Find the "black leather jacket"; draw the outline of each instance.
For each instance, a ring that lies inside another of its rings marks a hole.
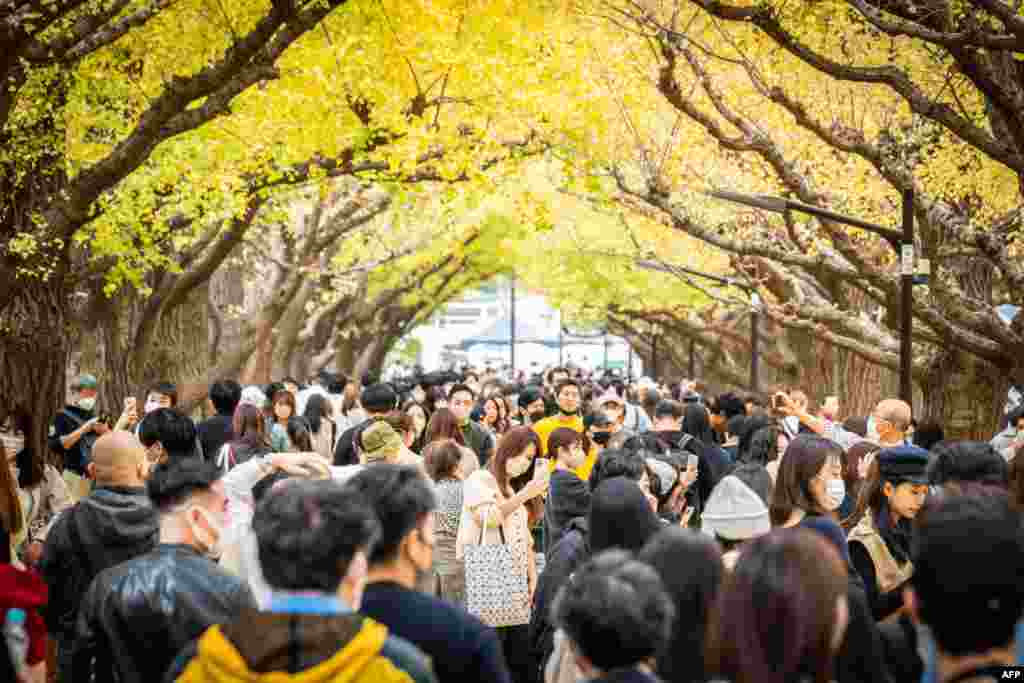
[[[179,652],[211,626],[231,621],[245,608],[256,608],[255,600],[245,583],[221,570],[218,566],[188,545],[160,545],[147,554],[107,570],[98,575],[83,598],[79,612],[73,649],[73,661],[69,678],[72,682],[150,683],[161,680]]]

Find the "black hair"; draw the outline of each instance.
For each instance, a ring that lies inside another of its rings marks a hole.
[[[941,424],[935,421],[929,421],[921,424],[915,428],[913,439],[914,445],[927,450],[931,450],[933,446],[944,441],[945,437],[944,429]]]
[[[170,459],[198,457],[197,443],[198,431],[192,419],[172,408],[160,408],[144,416],[140,423],[138,436],[143,445],[148,448],[159,441],[167,452]]]
[[[331,404],[324,396],[314,393],[308,397],[303,415],[309,426],[310,430],[313,434],[319,434],[322,427],[322,420],[331,418],[333,409]]]
[[[232,416],[237,406],[241,399],[242,391],[241,385],[236,381],[229,379],[222,379],[213,383],[210,388],[209,395],[210,399],[219,415]]]
[[[912,548],[914,575],[909,579],[918,599],[918,610],[922,621],[928,625],[941,649],[954,656],[967,656],[1006,646],[1013,641],[1016,625],[1024,608],[1024,589],[1019,581],[1024,572],[1024,540],[1019,513],[1014,509],[1007,495],[975,496],[950,496],[927,506],[919,518]]]
[[[324,387],[329,394],[338,395],[343,393],[348,382],[347,378],[343,375],[337,375],[329,372],[326,378],[325,376]]]
[[[744,418],[738,432],[732,432],[731,426],[728,431],[738,437],[738,460],[749,460],[755,435],[763,429],[778,427],[777,420],[767,416],[759,415]],[[762,444],[758,447],[765,451],[766,445]],[[765,457],[771,454],[766,453],[757,457]],[[775,435],[777,435],[779,430],[775,429]],[[767,436],[761,435],[762,440]],[[777,440],[775,450],[777,454]],[[766,464],[767,460],[760,464]]]
[[[309,424],[305,417],[297,416],[293,416],[288,419],[286,430],[288,438],[295,449],[299,452],[311,452],[314,450],[312,444]]]
[[[755,430],[749,436],[749,442],[746,448],[741,448],[739,454],[739,462],[753,464],[763,467],[769,463],[778,459],[781,455],[778,449],[779,428],[772,426],[766,426]]]
[[[653,536],[638,554],[637,559],[658,571],[665,588],[675,604],[678,617],[674,625],[671,644],[657,660],[657,672],[663,681],[692,681],[705,680],[704,647],[706,629],[725,573],[720,551],[714,540],[702,533],[672,525],[665,528]]]
[[[731,392],[727,392],[718,396],[714,403],[713,411],[715,414],[723,416],[727,420],[738,415],[746,415],[746,406],[742,398]]]
[[[363,469],[346,483],[346,488],[359,493],[376,514],[381,524],[380,537],[369,557],[371,564],[384,563],[395,559],[402,540],[421,523],[422,517],[436,509],[437,501],[431,485],[418,468],[380,463]]]
[[[476,398],[476,393],[472,388],[467,385],[462,383],[459,383],[452,386],[448,393],[447,400],[452,401],[456,393],[468,393],[474,401]]]
[[[726,422],[726,431],[731,435],[739,437],[745,433],[745,427],[749,419],[744,415],[734,415]]]
[[[685,409],[681,402],[671,400],[660,400],[656,406],[654,412],[655,419],[670,417],[675,420],[683,419],[685,413]]]
[[[195,493],[209,490],[223,476],[223,469],[211,461],[198,458],[182,458],[170,460],[151,468],[146,484],[147,493],[154,507],[164,514],[189,500]]]
[[[662,653],[668,644],[675,616],[675,607],[655,569],[632,558],[630,552],[611,550],[597,555],[580,568],[559,592],[551,609],[555,621],[581,653],[596,667],[604,671],[634,666]]]
[[[1000,486],[1005,488],[1009,487],[1009,474],[1007,462],[989,443],[970,441],[954,441],[935,444],[932,448],[933,455],[928,465],[928,480],[931,485],[940,486],[950,482],[973,483]]]
[[[162,381],[152,384],[148,389],[147,394],[152,393],[156,393],[167,396],[170,398],[172,408],[178,404],[178,392],[176,384],[166,381]]]
[[[763,501],[767,508],[770,504],[771,495],[773,487],[773,482],[771,476],[764,466],[752,462],[748,462],[737,466],[729,473],[739,479],[756,493]]]
[[[520,391],[518,398],[518,407],[524,410],[531,404],[543,398],[543,394],[541,388],[536,386],[531,385]]]
[[[638,451],[623,449],[607,449],[600,454],[591,471],[588,482],[591,491],[595,490],[600,483],[607,479],[618,477],[624,477],[638,482],[646,470],[646,464],[644,455]]]
[[[683,432],[700,441],[707,446],[713,446],[716,442],[716,438],[710,424],[707,411],[701,404],[689,403],[685,405],[685,411],[682,429]]]
[[[368,385],[361,393],[360,400],[363,408],[368,412],[378,414],[386,413],[392,410],[396,407],[397,399],[397,395],[391,386],[381,383]]]
[[[570,378],[559,383],[555,388],[554,396],[557,398],[567,386],[575,386],[579,390],[582,396],[583,388],[580,382],[570,377]]]
[[[272,492],[257,506],[252,523],[257,542],[259,558],[265,580],[272,589],[294,591],[318,591],[334,595],[348,570],[352,560],[358,551],[370,551],[379,532],[379,523],[368,503],[352,491],[333,481],[290,480]]]

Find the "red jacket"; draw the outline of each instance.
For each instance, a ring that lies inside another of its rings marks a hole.
[[[26,624],[29,637],[29,650],[27,656],[27,664],[32,667],[46,658],[47,633],[45,624],[38,610],[47,604],[47,585],[34,569],[19,569],[11,564],[0,564],[0,627],[5,623],[7,610],[11,608],[20,608],[26,612]]]

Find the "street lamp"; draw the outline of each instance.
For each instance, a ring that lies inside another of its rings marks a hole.
[[[759,393],[760,337],[759,331],[760,323],[760,298],[755,290],[741,281],[654,260],[639,260],[635,263],[639,268],[673,274],[684,279],[688,276],[698,277],[724,285],[736,287],[745,291],[750,295],[751,308],[751,333],[750,337],[751,351],[750,384],[751,392]],[[690,356],[691,375],[694,371],[694,347],[691,339]],[[653,352],[656,354],[656,344]]]
[[[867,230],[886,239],[897,253],[901,263],[900,344],[900,398],[911,405],[913,398],[912,375],[912,289],[914,282],[914,241],[913,190],[908,188],[902,191],[902,230],[875,224],[792,200],[764,195],[750,195],[727,191],[711,191],[708,195],[722,200],[776,213],[797,212]]]

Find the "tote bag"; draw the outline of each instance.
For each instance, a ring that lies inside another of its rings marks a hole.
[[[506,541],[502,525],[498,525],[501,543],[484,543],[487,526],[487,516],[485,514],[478,544],[466,546],[464,550],[466,582],[466,600],[467,610],[486,624],[493,627],[515,626],[529,623],[531,612],[526,564],[522,551],[513,549]]]

